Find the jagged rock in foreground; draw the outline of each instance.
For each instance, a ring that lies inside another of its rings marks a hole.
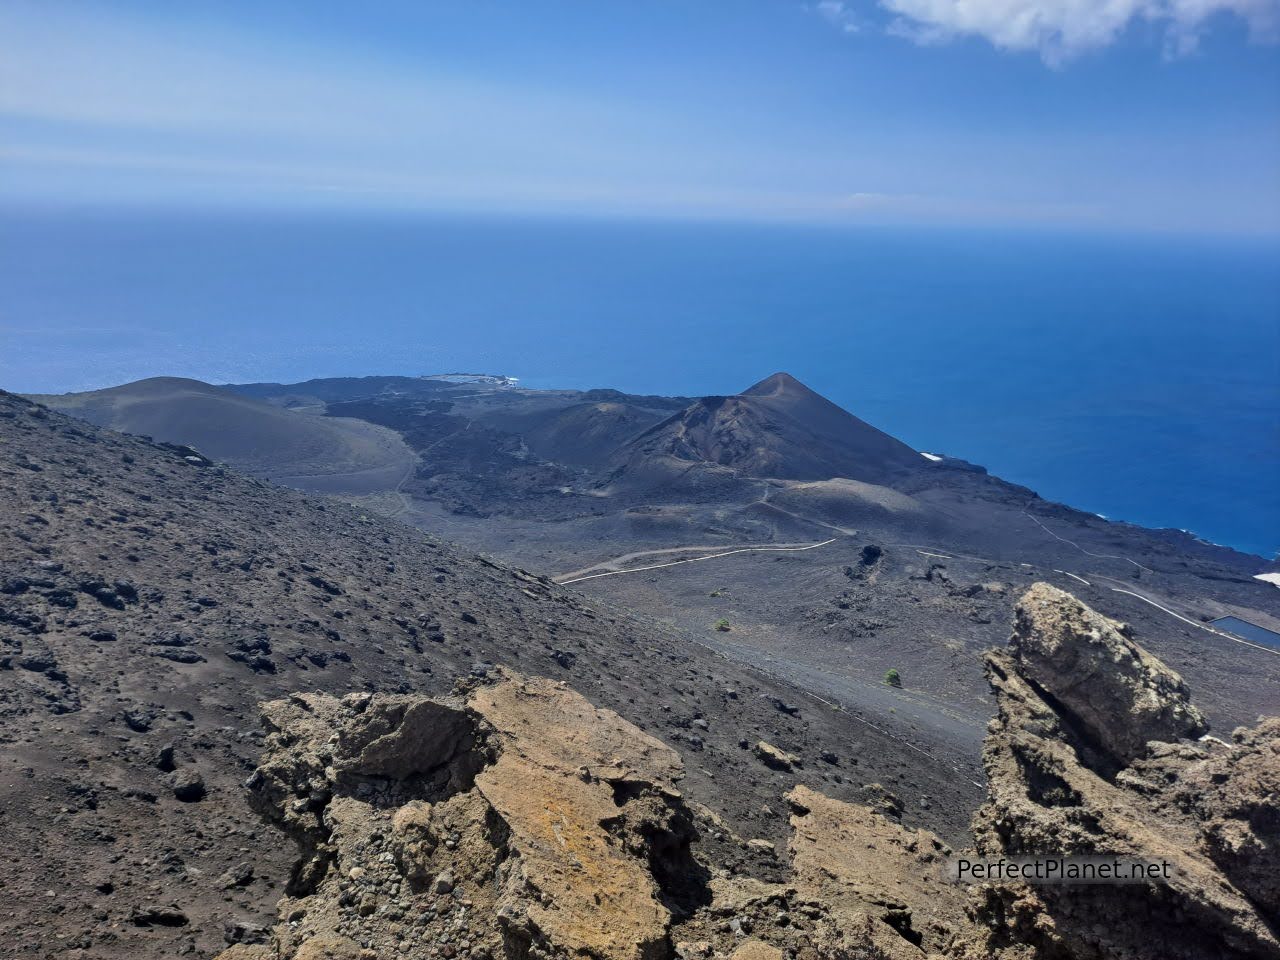
[[[609,711],[598,709],[564,685],[496,670],[460,686],[452,697],[300,694],[263,705],[267,753],[248,785],[254,807],[296,839],[301,855],[270,944],[232,947],[223,960],[384,957],[573,958],[652,960],[680,957],[920,960],[964,924],[962,891],[941,881],[942,840],[924,830],[912,831],[870,808],[847,805],[800,786],[790,794],[794,875],[777,884],[706,864],[694,850],[707,834],[728,834],[724,824],[686,800],[676,786],[684,770],[676,752]]]
[[[742,840],[715,814],[681,795],[682,762],[671,748],[558,682],[485,668],[448,696],[303,693],[265,704],[266,753],[248,785],[253,806],[295,838],[301,854],[270,943],[234,946],[221,960],[375,960],[386,957],[468,957],[474,960],[898,960],[1187,960],[1280,957],[1276,928],[1280,719],[1234,733],[1234,744],[1178,737],[1203,728],[1178,677],[1135,645],[1124,629],[1051,587],[1036,585],[1023,597],[1010,649],[989,653],[986,667],[999,707],[984,752],[991,794],[974,821],[977,855],[987,857],[1090,855],[1169,861],[1170,879],[1123,886],[992,884],[959,886],[943,878],[950,849],[935,834],[899,824],[896,804],[850,805],[799,784],[785,796],[791,811],[786,860],[773,877],[739,870],[726,850],[752,848],[779,855],[765,839]],[[1130,731],[1091,725],[1101,709],[1138,715],[1161,737],[1135,748]],[[1102,694],[1091,703],[1079,683],[1085,674]]]
[[[957,944],[975,940],[978,936],[966,914],[965,889],[944,880],[943,864],[951,850],[930,831],[907,829],[892,815],[872,807],[835,800],[801,785],[787,795],[792,833],[788,845],[790,872],[782,883],[772,884],[720,873],[711,880],[713,898],[708,907],[679,926],[676,956],[685,959],[731,956],[735,960],[917,960],[942,957]],[[722,931],[726,926],[739,942],[726,948]]]
[[[276,946],[261,955],[308,956],[323,943],[333,956],[408,948],[424,956],[594,956],[646,960],[664,956],[672,900],[685,871],[695,867],[688,853],[693,821],[674,784],[683,771],[674,750],[550,680],[506,677],[441,700],[404,696],[302,694],[264,705],[268,751],[250,784],[254,806],[296,838],[303,855],[288,894],[281,902]]]
[[[1134,644],[1123,625],[1107,620],[1058,589],[1038,583],[1022,598],[1011,648],[986,655],[987,673],[999,707],[983,752],[991,794],[973,820],[978,851],[989,859],[1003,856],[1112,855],[1170,862],[1168,882],[1122,885],[990,885],[978,892],[976,913],[988,933],[966,956],[983,957],[1196,960],[1213,957],[1280,958],[1276,899],[1277,820],[1280,815],[1280,722],[1267,721],[1253,731],[1237,730],[1233,746],[1208,738],[1196,742],[1178,738],[1205,729],[1179,677]]]
[[[1267,914],[1273,924],[1280,924],[1280,718],[1268,718],[1253,729],[1240,728],[1233,732],[1234,748],[1188,770],[1179,786],[1183,805],[1196,812],[1202,824],[1202,847],[1233,883]]]
[[[1094,612],[1070,594],[1042,582],[1031,587],[1016,608],[1014,632],[1009,645],[1022,677],[1052,696],[1072,720],[1085,743],[1123,765],[1143,753],[1149,740],[1169,741],[1201,736],[1208,728],[1203,716],[1190,702],[1188,690],[1180,676],[1132,642],[1128,627]]]
[[[860,956],[847,934],[857,929],[887,957],[918,957],[921,951],[908,949],[908,942],[933,955],[939,953],[969,926],[964,917],[964,889],[943,880],[943,864],[951,850],[935,835],[926,830],[908,830],[893,819],[868,807],[842,803],[800,785],[787,796],[791,806],[793,885],[830,910],[837,929],[846,934],[842,944],[850,957]],[[836,951],[821,956],[844,956]]]

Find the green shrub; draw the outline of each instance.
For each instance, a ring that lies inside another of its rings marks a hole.
[[[723,632],[727,632],[731,629],[729,621],[725,618],[720,618],[715,625],[715,630]]]
[[[884,674],[884,683],[894,687],[901,688],[902,682],[898,669],[891,668]]]

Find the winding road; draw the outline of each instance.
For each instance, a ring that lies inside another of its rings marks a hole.
[[[683,546],[632,552],[555,577],[556,584],[565,585],[606,577],[649,571],[751,552],[803,552],[826,546],[840,538],[832,538],[815,543],[748,546],[725,550],[717,546]],[[1225,640],[1275,656],[1280,656],[1280,651],[1232,635],[1180,614],[1150,597],[1126,587],[1109,586],[1110,591],[1131,596],[1188,625]],[[999,563],[993,559],[961,554],[946,554],[939,552],[942,548],[913,544],[889,544],[914,549],[922,556],[953,560],[957,559],[989,564]],[[683,558],[667,562],[631,567],[620,566],[641,557],[693,552],[720,551],[700,556]],[[1149,572],[1154,572],[1128,558],[1093,553],[1054,533],[1033,516],[1026,514],[1046,532],[1057,539],[1075,546],[1087,555],[1101,558],[1123,560]],[[1072,572],[1055,568],[1052,572],[1069,577],[1086,586],[1094,586],[1089,579]],[[1119,582],[1103,574],[1089,573],[1095,579]]]
[[[676,547],[634,552],[556,577],[554,581],[562,586],[587,580],[670,567],[744,553],[768,551],[779,552],[800,552],[818,548],[834,543],[837,537],[823,541],[809,544],[797,544],[746,546],[697,557],[688,557],[668,562],[621,569],[612,569],[597,573],[589,572],[604,567],[614,567],[642,556],[690,552],[708,550],[720,550],[719,546],[698,546]]]

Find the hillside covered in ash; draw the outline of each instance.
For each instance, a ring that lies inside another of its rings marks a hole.
[[[772,848],[788,831],[783,793],[800,782],[845,802],[890,790],[901,799],[904,821],[956,840],[981,792],[971,781],[863,720],[647,621],[633,619],[532,574],[456,550],[417,530],[340,502],[316,499],[239,475],[194,451],[112,433],[14,396],[0,394],[0,763],[0,821],[11,851],[0,953],[11,956],[138,957],[209,956],[230,942],[260,939],[287,884],[296,852],[292,839],[264,826],[248,808],[244,786],[264,750],[258,704],[300,693],[443,694],[460,678],[485,676],[495,665],[561,682],[671,746],[684,767],[681,791],[706,829],[702,855],[708,863],[771,883],[780,875]]]
[[[456,551],[413,528],[234,474],[190,449],[123,437],[0,393],[3,570],[0,579],[0,823],[9,842],[8,913],[0,931],[0,953],[53,958],[197,956],[225,960],[378,960],[389,957],[497,960],[1273,960],[1280,955],[1279,739],[1275,719],[1212,736],[1185,680],[1134,641],[1133,630],[1043,582],[1018,594],[1010,643],[984,658],[997,712],[982,749],[985,788],[901,738],[659,627],[611,612],[541,577]],[[1169,864],[1168,880],[1115,887],[949,882],[944,871],[954,857],[1119,856]]]
[[[1137,638],[1191,682],[1202,710],[1220,728],[1250,723],[1280,702],[1280,651],[1231,632],[1231,623],[1280,634],[1280,590],[1259,576],[1275,576],[1276,564],[1171,530],[1148,530],[1054,503],[956,456],[920,452],[833,404],[786,373],[777,373],[733,396],[695,398],[636,395],[613,390],[536,390],[484,376],[362,377],[215,387],[160,380],[49,399],[70,412],[128,410],[131,424],[154,425],[156,439],[197,445],[205,456],[256,476],[343,498],[368,517],[384,516],[555,582],[612,610],[641,618],[685,649],[708,648],[902,738],[957,773],[961,785],[982,780],[976,759],[992,710],[980,653],[1003,640],[1017,600],[1034,581],[1070,590],[1101,613],[1129,624]],[[409,457],[403,465],[365,469],[349,444],[325,471],[297,459],[320,436],[332,436],[328,424],[393,437]],[[268,461],[246,458],[254,438],[292,432],[297,442],[267,446]],[[199,405],[167,400],[175,390]]]

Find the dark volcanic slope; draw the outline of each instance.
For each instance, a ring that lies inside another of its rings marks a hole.
[[[243,477],[207,461],[76,421],[0,392],[0,822],[8,850],[0,956],[167,957],[216,953],[224,938],[268,922],[294,852],[247,811],[242,784],[260,753],[256,703],[301,690],[443,690],[479,661],[505,662],[526,673],[563,678],[589,698],[652,730],[684,753],[689,796],[722,812],[743,836],[780,837],[785,827],[779,794],[800,778],[836,796],[852,796],[861,784],[879,779],[908,799],[908,817],[956,838],[978,793],[965,779],[841,713],[649,626],[614,615],[537,577],[458,553],[413,529]],[[770,773],[738,745],[764,738],[805,759],[799,774]],[[831,750],[840,766],[818,759]]]
[[[280,478],[311,474],[328,475],[388,469],[392,486],[414,458],[401,439],[391,431],[361,420],[332,418],[298,413],[197,380],[160,376],[94,392],[33,398],[58,410],[111,429],[195,447],[205,455],[261,476]]]
[[[285,384],[266,382],[227,385],[227,389],[246,396],[269,401],[287,406],[309,405],[319,403],[337,403],[373,397],[418,397],[450,392],[455,385],[442,380],[401,376],[370,376],[362,377],[320,378],[293,384]]]
[[[822,481],[836,476],[877,483],[922,466],[922,456],[906,445],[861,420],[817,394],[786,373],[776,373],[735,397],[705,397],[646,432],[621,451],[618,461],[650,463],[657,458],[727,467],[747,476]]]
[[[619,447],[668,415],[669,410],[649,408],[622,400],[607,399],[556,407],[521,416],[500,417],[491,415],[484,418],[485,422],[520,435],[531,451],[541,458],[575,466],[596,467],[604,465]]]

